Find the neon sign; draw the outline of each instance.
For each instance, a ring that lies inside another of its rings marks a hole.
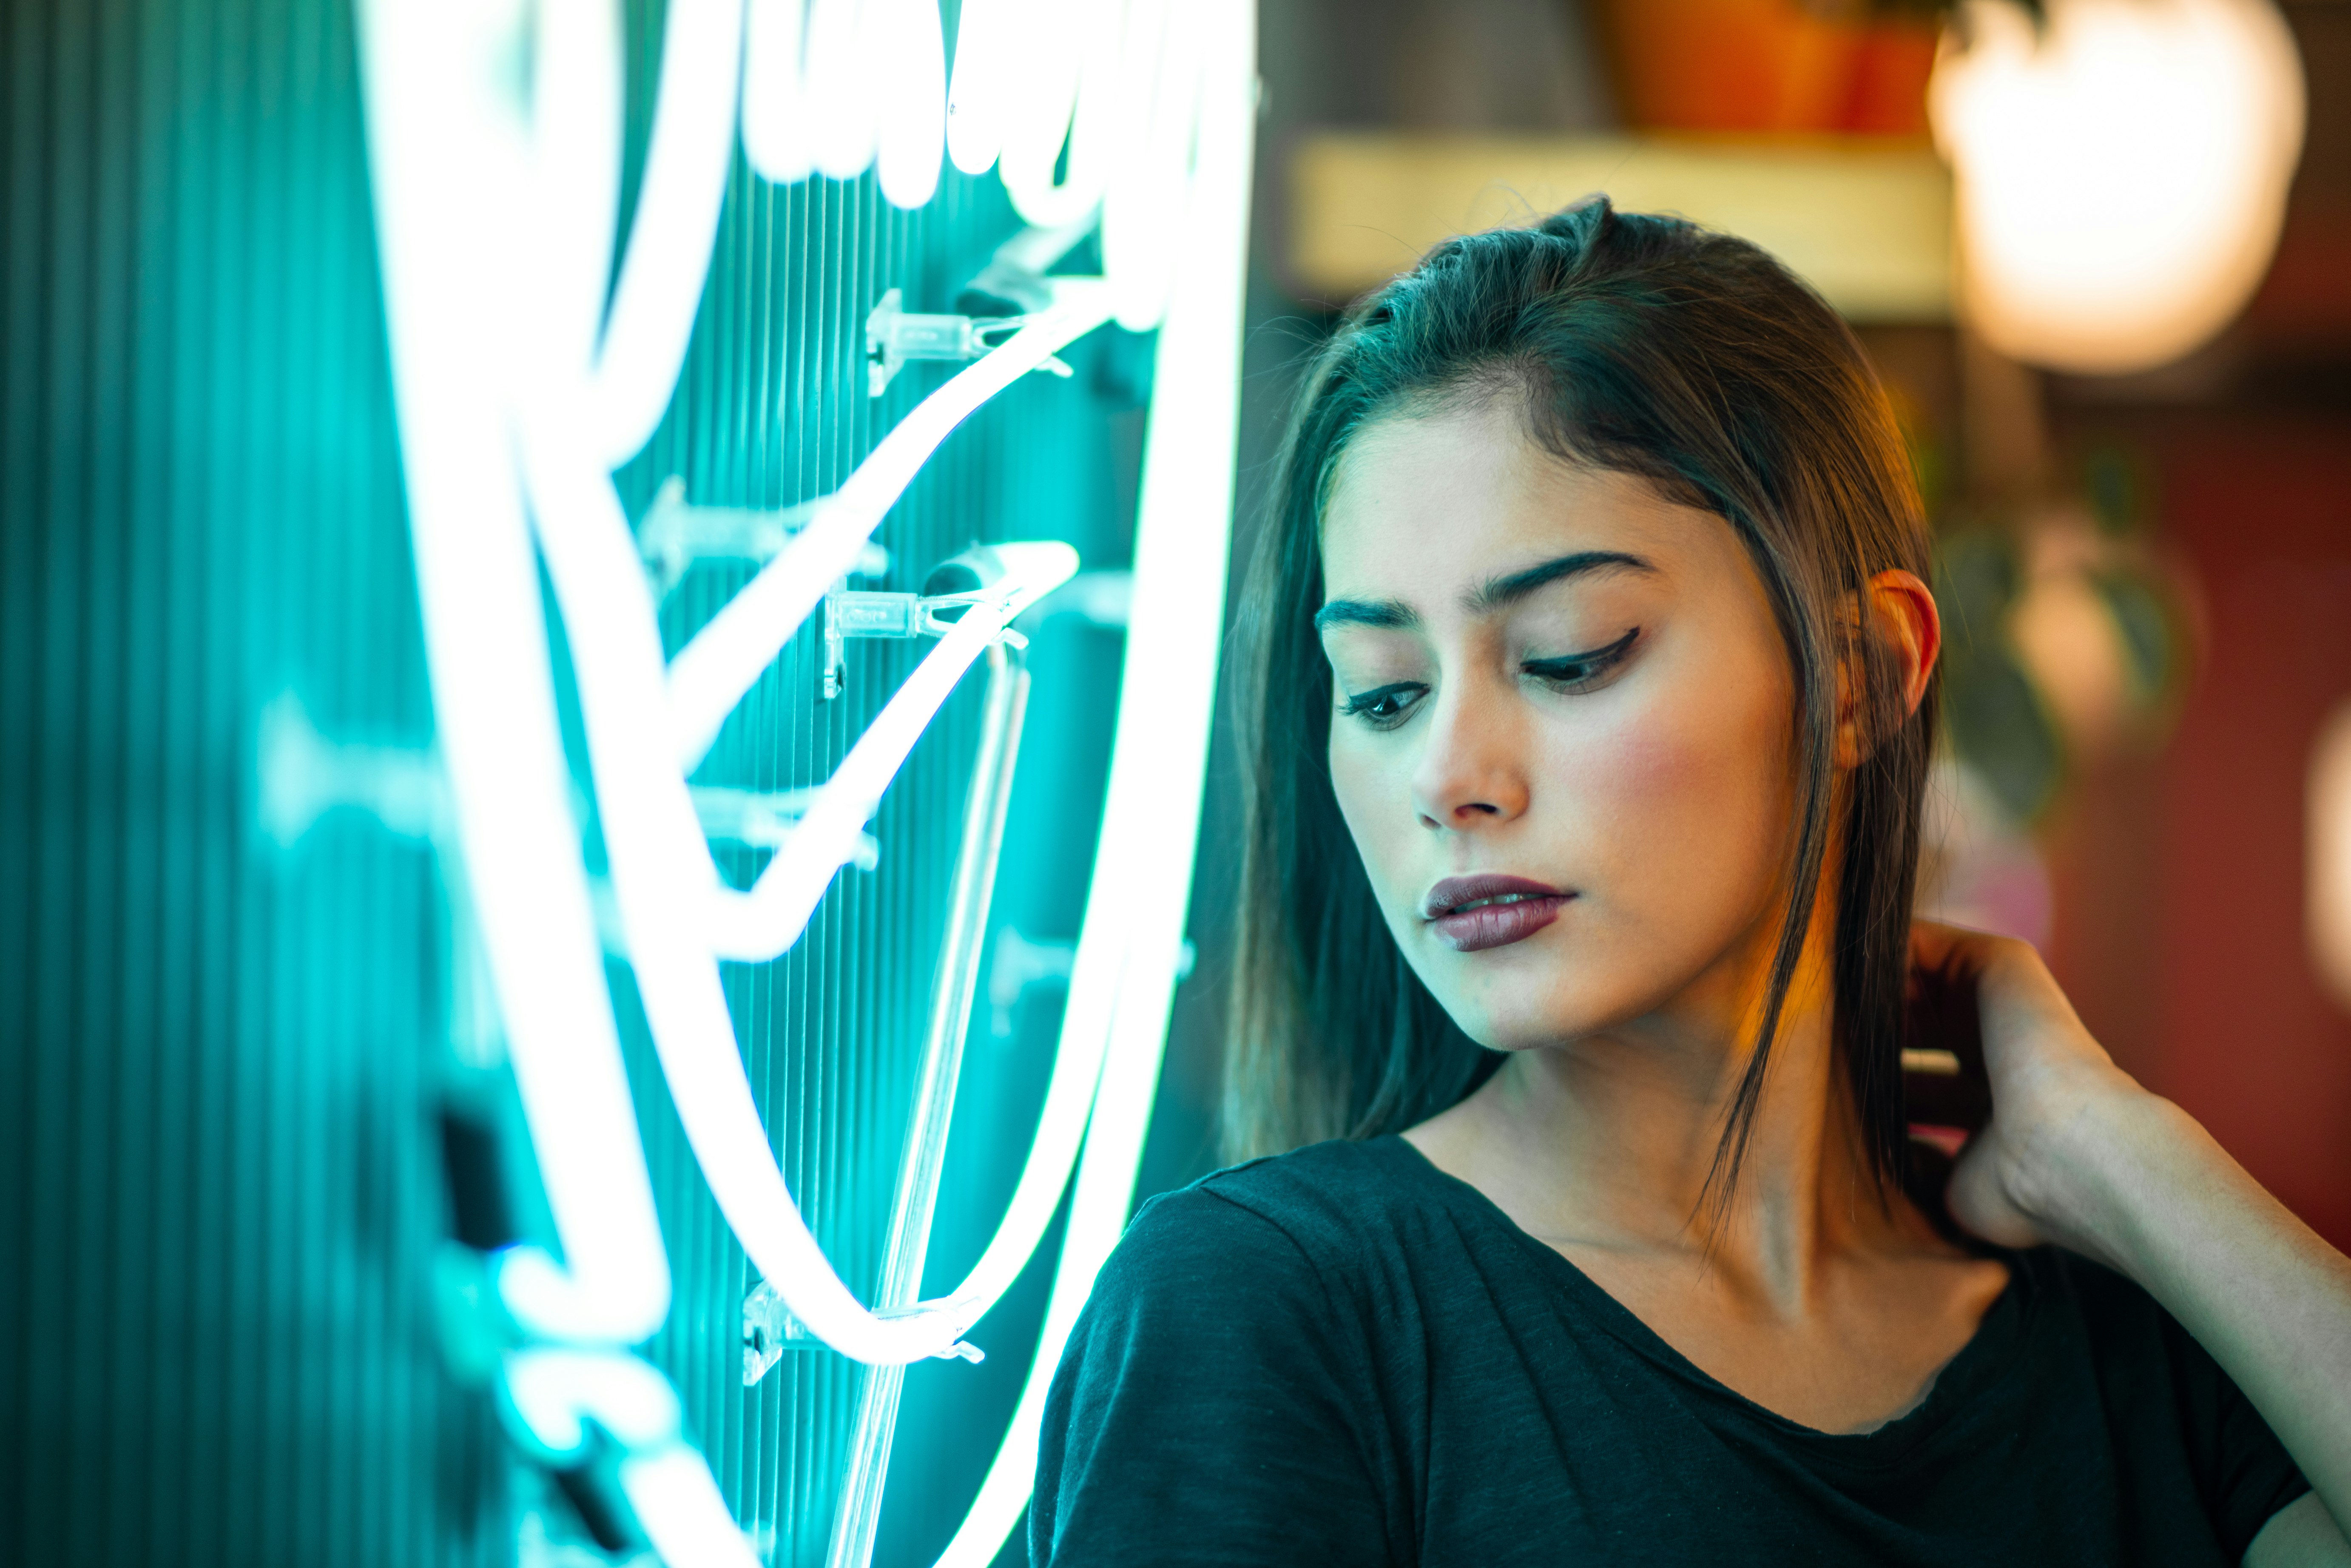
[[[616,274],[623,67],[617,5],[487,0],[365,0],[360,8],[370,153],[428,665],[467,895],[563,1257],[519,1246],[498,1255],[494,1288],[527,1342],[506,1354],[502,1387],[512,1427],[547,1456],[576,1454],[594,1426],[624,1448],[620,1482],[658,1553],[672,1563],[753,1561],[707,1469],[679,1435],[674,1392],[631,1351],[665,1319],[670,1278],[622,1060],[587,870],[571,824],[539,570],[568,635],[619,926],[668,1090],[706,1182],[766,1284],[805,1332],[877,1368],[953,1354],[1034,1251],[1075,1169],[1071,1217],[1036,1366],[983,1491],[941,1563],[988,1561],[1025,1506],[1046,1379],[1130,1202],[1181,945],[1225,583],[1253,76],[1249,0],[969,0],[948,80],[938,10],[924,0],[670,0],[646,169]],[[768,867],[741,892],[721,882],[689,776],[746,692],[871,548],[872,531],[948,434],[983,403],[1107,320],[1161,331],[1118,726],[1098,856],[1045,1109],[1009,1207],[970,1276],[940,1299],[876,1312],[857,1300],[811,1237],[768,1144],[719,981],[719,962],[771,960],[794,944],[920,735],[972,664],[997,660],[1012,620],[1077,569],[1064,545],[1011,545],[830,779],[802,798]],[[841,487],[799,516],[752,580],[672,658],[664,655],[642,549],[612,484],[667,409],[698,308],[737,132],[751,166],[771,181],[877,171],[884,195],[903,207],[929,200],[943,155],[971,173],[995,165],[1024,221],[1063,235],[1099,221],[1103,276],[1036,280],[1041,303],[895,426]],[[853,1529],[833,1549],[862,1562]]]

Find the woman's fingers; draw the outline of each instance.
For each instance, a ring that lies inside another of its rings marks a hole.
[[[2035,948],[2024,942],[1922,921],[1913,926],[1913,962],[1973,978],[1991,1102],[1991,1118],[1961,1153],[1947,1197],[1951,1213],[1967,1228],[1999,1245],[2022,1248],[2050,1239],[2095,1253],[2098,1248],[2058,1195],[2071,1189],[2064,1173],[2084,1157],[2083,1129],[2102,1125],[2096,1109],[2146,1092],[2119,1070],[2083,1024]]]
[[[2111,1060],[2085,1029],[2035,947],[2021,940],[1921,920],[1912,925],[1913,963],[1949,970],[1954,967],[1975,979],[1988,1068],[1997,1076],[2004,1061],[2012,1065],[2020,1055],[2046,1058],[2053,1054],[2105,1065]]]

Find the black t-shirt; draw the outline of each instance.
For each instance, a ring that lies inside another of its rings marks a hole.
[[[1104,1270],[1050,1390],[1029,1526],[1032,1563],[1071,1568],[1106,1564],[1414,1564],[1469,1568],[1573,1563],[2234,1565],[2271,1515],[2309,1489],[2262,1419],[2202,1349],[2137,1286],[2055,1249],[2008,1254],[2011,1282],[1917,1409],[1865,1435],[1825,1435],[1771,1413],[1698,1370],[1569,1262],[1398,1137],[1319,1145],[1218,1173],[1144,1207]]]

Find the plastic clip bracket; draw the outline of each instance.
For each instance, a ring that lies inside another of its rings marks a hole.
[[[956,314],[909,313],[903,309],[903,290],[893,287],[885,293],[868,316],[865,326],[869,398],[880,398],[904,363],[915,361],[965,362],[978,359],[998,348],[1028,322],[1024,316],[977,317]],[[1065,379],[1073,374],[1070,367],[1058,358],[1048,356],[1037,368]]]

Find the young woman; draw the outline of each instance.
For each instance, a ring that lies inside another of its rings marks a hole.
[[[1244,1148],[1273,1152],[1146,1206],[1102,1275],[1051,1389],[1029,1530],[1039,1564],[1938,1563],[2351,1564],[2351,1266],[2255,1185],[2190,1119],[2115,1069],[2028,947],[1909,922],[1940,637],[1919,506],[1883,395],[1855,340],[1821,301],[1748,244],[1595,201],[1525,229],[1455,240],[1350,315],[1309,376],[1249,589],[1253,777],[1230,1113]],[[1978,1004],[1992,1116],[1944,1179],[1917,1180],[1900,1061],[1921,980]]]

